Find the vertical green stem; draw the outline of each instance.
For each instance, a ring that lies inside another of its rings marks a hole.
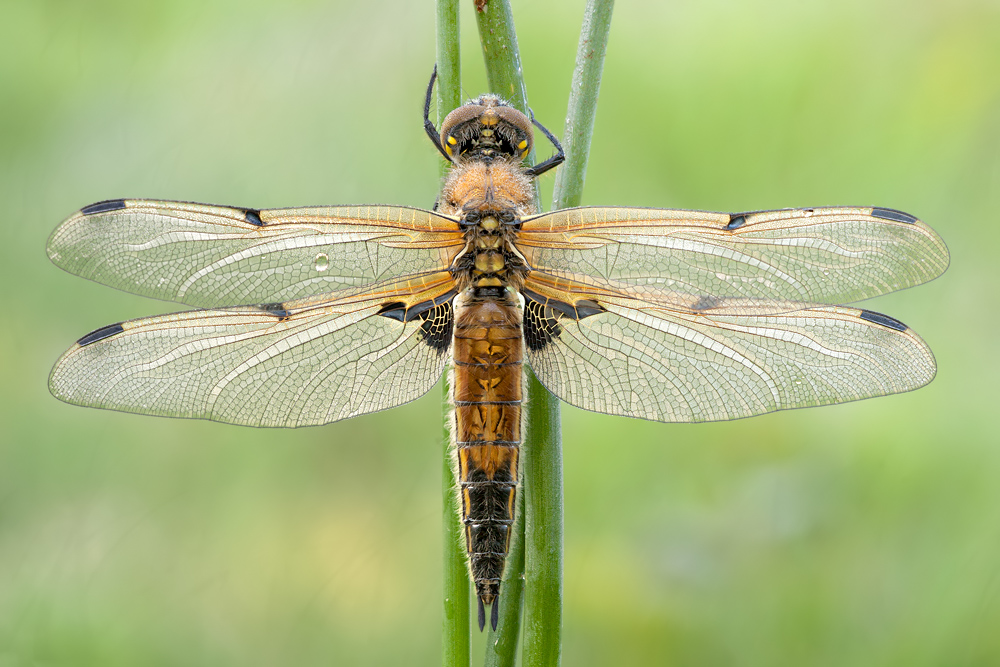
[[[488,84],[492,92],[499,95],[516,108],[526,114],[529,113],[526,89],[523,79],[522,71],[513,18],[509,0],[489,0],[482,11],[476,11],[477,24],[486,68]],[[527,158],[527,162],[534,163],[537,157],[533,146]],[[536,208],[541,210],[537,183],[535,189]]]
[[[470,663],[470,587],[465,551],[460,541],[460,529],[450,446],[450,391],[446,372],[442,382],[444,396],[443,407],[444,412],[442,485],[443,501],[443,554],[444,558],[443,589],[442,663],[446,667],[468,667]],[[438,128],[446,114],[460,105],[459,12],[458,0],[437,0],[436,7],[437,41],[436,55],[437,73],[437,124]],[[449,165],[442,163],[442,169],[446,171]]]
[[[500,96],[524,113],[528,113],[526,91],[521,70],[521,65],[512,13],[509,0],[488,0],[482,11],[477,10],[476,17],[487,73],[488,84],[492,92]]]
[[[465,552],[460,542],[460,529],[453,471],[451,463],[450,428],[450,388],[446,376],[442,383],[444,403],[444,436],[442,482],[443,502],[443,555],[444,559],[443,588],[442,664],[446,667],[468,667],[470,663],[470,587]]]
[[[461,82],[459,28],[459,7],[458,0],[437,0],[437,35],[436,62],[438,75],[436,87],[437,93],[437,126],[439,127],[447,113],[461,105]],[[450,169],[450,164],[442,162],[442,172]]]
[[[557,171],[553,199],[553,209],[559,209],[580,205],[594,124],[614,0],[588,0],[583,21],[568,105],[567,118],[563,139],[566,161]]]
[[[520,524],[512,539],[512,556],[508,561],[506,581],[511,581],[516,572],[515,549],[519,560],[521,546],[516,542],[523,539],[524,569],[524,637],[523,664],[527,666],[559,665],[561,653],[562,541],[562,478],[559,401],[538,382],[529,370],[525,390],[527,421],[521,458],[521,492],[523,504]],[[477,12],[477,20],[490,89],[524,112],[529,113],[513,20],[509,0],[488,0],[483,12]],[[496,645],[491,640],[486,665],[513,665],[518,626],[498,626]],[[501,586],[501,617],[516,616],[508,605],[521,605],[512,591]],[[535,154],[533,149],[527,160],[535,162]],[[504,648],[504,654],[499,656],[501,644]]]
[[[523,663],[526,667],[555,667],[561,663],[563,527],[563,503],[560,404],[557,398],[545,389],[530,370],[526,371],[528,427],[522,459],[524,483],[522,489],[525,505],[525,605]]]

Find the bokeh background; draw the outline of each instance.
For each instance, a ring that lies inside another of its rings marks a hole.
[[[421,130],[420,108],[434,56],[433,4],[429,0],[176,2],[6,0],[0,25],[0,545],[0,665],[432,665],[440,662],[440,390],[401,409],[303,431],[261,430],[89,410],[58,403],[45,389],[50,364],[80,335],[108,323],[174,309],[63,274],[46,260],[44,240],[59,221],[86,204],[114,197],[153,197],[263,207],[344,203],[433,204],[440,161]],[[740,210],[831,204],[873,204],[911,211],[937,228],[951,248],[953,265],[942,279],[868,304],[903,320],[924,336],[937,354],[940,372],[932,385],[910,394],[713,425],[661,425],[564,409],[565,509],[565,665],[1000,665],[1000,438],[998,434],[1000,185],[1000,6],[989,0],[668,1],[618,2],[611,34],[584,203]],[[513,2],[530,101],[538,118],[561,133],[583,1]],[[464,89],[472,97],[486,86],[470,2],[463,6]]]

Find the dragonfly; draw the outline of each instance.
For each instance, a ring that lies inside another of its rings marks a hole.
[[[50,393],[67,403],[152,415],[205,419],[256,427],[296,427],[325,424],[398,406],[426,394],[448,368],[455,486],[482,631],[488,605],[496,629],[498,599],[515,513],[524,413],[524,364],[555,397],[585,410],[663,422],[699,422],[737,419],[784,409],[832,404],[914,390],[932,381],[937,369],[931,349],[909,327],[891,316],[845,305],[930,281],[948,268],[948,250],[939,235],[913,215],[883,207],[820,207],[732,213],[614,206],[573,208],[540,213],[534,205],[533,180],[563,161],[561,144],[544,126],[495,95],[482,95],[448,114],[439,131],[429,119],[433,75],[424,101],[424,127],[433,144],[451,166],[434,210],[378,205],[261,209],[169,201],[113,199],[86,206],[61,223],[47,242],[48,255],[57,266],[71,273],[132,293],[185,304],[196,309],[111,324],[84,335],[56,362],[49,379]],[[552,143],[557,153],[535,166],[522,164],[534,145],[535,127]]]

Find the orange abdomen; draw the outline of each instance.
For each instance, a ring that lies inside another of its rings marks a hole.
[[[456,443],[461,514],[472,574],[481,603],[489,605],[495,601],[505,563],[514,516],[521,426],[523,348],[520,310],[515,296],[507,291],[498,297],[476,297],[474,287],[456,298],[453,352],[455,364],[451,395],[455,406],[454,436]]]

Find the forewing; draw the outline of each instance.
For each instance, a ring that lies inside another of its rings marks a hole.
[[[524,321],[529,364],[543,385],[562,400],[587,410],[667,422],[692,422],[736,419],[783,409],[838,403],[911,390],[931,382],[937,369],[927,344],[901,322],[871,311],[840,307],[815,307],[775,313],[772,302],[763,302],[758,315],[749,300],[699,311],[682,311],[632,299],[603,297],[600,312],[590,314],[582,307],[579,319],[534,298],[526,299]]]
[[[560,210],[523,221],[516,245],[534,271],[627,293],[645,300],[667,305],[707,298],[744,298],[827,304],[849,303],[923,283],[943,273],[950,259],[944,242],[930,227],[909,214],[882,208],[829,208],[795,209],[738,214],[660,209],[591,207]]]
[[[241,425],[290,427],[323,424],[393,407],[420,397],[436,383],[446,362],[452,322],[450,276],[442,274],[417,285],[410,283],[386,287],[364,295],[329,301],[312,300],[219,310],[198,310],[124,322],[89,333],[61,357],[51,372],[49,386],[53,395],[69,403],[145,414],[208,419]],[[394,307],[405,304],[422,304],[411,311]]]
[[[50,237],[47,248],[51,260],[64,270],[125,291],[194,306],[225,306],[282,301],[354,289],[377,282],[401,279],[446,269],[464,244],[456,220],[421,209],[385,206],[329,207],[258,210],[180,202],[137,200],[113,200],[88,206],[67,219]]]

